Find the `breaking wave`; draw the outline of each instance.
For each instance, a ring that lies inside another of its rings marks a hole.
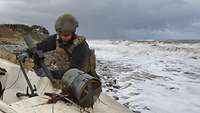
[[[180,106],[175,109],[175,112],[180,113],[195,113],[200,112],[199,104],[200,93],[199,89],[200,85],[200,43],[197,41],[120,41],[98,40],[89,41],[90,47],[96,49],[97,61],[98,59],[97,66],[98,74],[100,75],[103,83],[103,91],[131,110],[138,113],[175,113],[171,106]],[[190,98],[190,100],[186,100],[185,98]]]

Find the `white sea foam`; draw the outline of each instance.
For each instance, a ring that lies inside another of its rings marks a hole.
[[[96,49],[97,61],[97,68],[98,72],[101,76],[103,83],[104,89],[102,90],[109,95],[113,97],[133,111],[138,111],[142,113],[200,113],[200,62],[200,43],[168,43],[156,41],[139,42],[135,41],[122,41],[96,40],[94,41],[89,41],[90,47]]]

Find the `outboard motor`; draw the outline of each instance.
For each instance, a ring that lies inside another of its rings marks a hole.
[[[64,83],[65,87],[64,89],[68,91],[67,92],[72,98],[76,103],[82,107],[93,107],[94,102],[97,100],[102,90],[101,89],[101,83],[99,79],[95,78],[84,72],[75,68],[73,68],[69,70],[63,75],[62,79]]]

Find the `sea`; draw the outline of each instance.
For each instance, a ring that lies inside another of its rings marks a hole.
[[[126,107],[132,111],[136,113],[200,113],[200,40],[170,40],[164,41],[150,40],[146,41],[146,40],[133,41],[125,40],[121,41],[99,40],[90,40],[89,44],[92,49],[95,49],[97,61],[97,72],[102,80],[103,92],[110,96]]]

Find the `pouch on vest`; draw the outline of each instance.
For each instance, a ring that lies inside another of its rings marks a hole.
[[[90,53],[89,64],[89,73],[93,76],[97,78],[99,78],[96,72],[96,59],[95,50],[94,49],[90,49]]]

